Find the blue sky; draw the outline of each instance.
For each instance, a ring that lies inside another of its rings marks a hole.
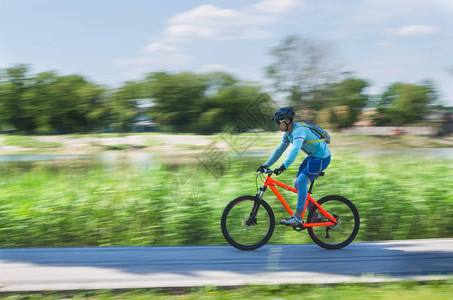
[[[197,72],[226,71],[244,80],[266,82],[264,68],[274,62],[268,51],[279,44],[284,37],[294,34],[331,46],[333,58],[341,63],[345,71],[351,71],[355,76],[368,80],[370,84],[369,93],[378,95],[393,82],[419,83],[427,78],[435,82],[440,98],[444,104],[453,105],[453,70],[453,42],[453,0],[447,0],[270,0],[208,0],[204,1],[170,0],[163,1],[139,0],[0,0],[0,68],[10,67],[20,62],[32,66],[32,73],[55,70],[63,74],[80,74],[92,81],[114,87],[125,81],[140,79],[145,73],[162,70],[175,72],[186,71]]]

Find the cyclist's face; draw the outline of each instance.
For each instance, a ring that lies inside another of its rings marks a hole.
[[[286,126],[285,122],[288,123],[289,121],[289,119],[285,119],[287,120],[280,120],[280,121],[276,123],[277,128],[281,131],[285,131],[286,130]]]

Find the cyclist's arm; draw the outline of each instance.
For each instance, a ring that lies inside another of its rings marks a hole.
[[[269,159],[265,164],[266,165],[269,167],[273,165],[281,156],[288,147],[290,143],[290,142],[285,139],[283,139],[279,146],[276,149],[272,155]]]
[[[295,128],[292,134],[293,134],[293,145],[289,154],[287,158],[284,163],[285,168],[288,169],[290,165],[294,162],[297,157],[298,154],[308,133],[308,131],[306,127],[297,127],[299,128]]]
[[[286,169],[294,162],[303,144],[304,138],[305,137],[295,137],[293,141],[293,145],[289,154],[287,158],[283,164],[284,164]]]

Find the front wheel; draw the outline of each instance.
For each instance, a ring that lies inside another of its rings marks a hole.
[[[321,198],[318,202],[321,206],[326,211],[338,221],[336,225],[308,227],[308,232],[312,240],[318,245],[327,249],[339,249],[345,247],[353,241],[358,232],[360,223],[359,214],[353,203],[349,200],[341,196],[333,195]],[[315,205],[310,210],[307,219],[312,222],[327,222],[331,221],[324,216]],[[321,220],[317,219],[320,215]]]
[[[264,200],[260,200],[255,196],[241,196],[231,201],[224,210],[221,220],[221,228],[224,236],[228,243],[237,248],[243,250],[254,250],[264,245],[272,236],[275,226],[275,220],[273,212],[270,206]]]

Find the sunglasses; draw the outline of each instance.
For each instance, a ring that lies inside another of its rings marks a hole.
[[[284,119],[282,120],[277,121],[275,122],[279,125],[285,122],[287,120]]]

